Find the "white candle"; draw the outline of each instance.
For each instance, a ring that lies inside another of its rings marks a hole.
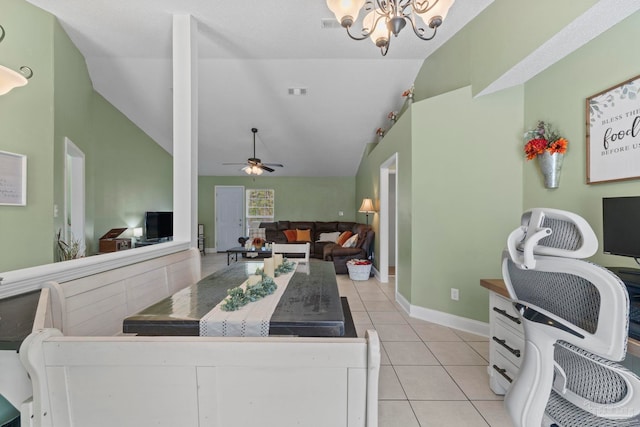
[[[283,255],[281,254],[274,254],[273,256],[274,258],[275,268],[278,268],[283,262]]]
[[[274,259],[272,258],[265,258],[264,261],[264,274],[269,277],[274,278],[275,276],[275,272]]]

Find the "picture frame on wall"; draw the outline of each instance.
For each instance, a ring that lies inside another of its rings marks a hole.
[[[0,205],[26,206],[27,174],[27,159],[26,155],[0,151]]]
[[[586,99],[586,136],[587,158],[587,184],[635,179],[640,178],[640,75],[632,78],[596,94]]]

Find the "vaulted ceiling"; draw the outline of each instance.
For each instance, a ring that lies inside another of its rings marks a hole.
[[[265,162],[283,163],[285,167],[274,172],[271,176],[354,176],[366,144],[374,141],[376,128],[387,125],[387,113],[401,108],[403,91],[411,86],[425,58],[470,21],[494,0],[457,0],[434,40],[421,42],[408,27],[392,42],[387,56],[383,58],[370,40],[352,41],[342,28],[324,24],[336,22],[325,0],[224,1],[220,0],[27,0],[33,4],[55,15],[85,58],[95,89],[165,149],[172,152],[172,14],[191,14],[198,23],[199,77],[199,175],[243,175],[239,166],[223,166],[227,162],[243,162],[253,154],[251,127],[257,127],[256,155]],[[306,88],[305,96],[289,96],[289,88]]]

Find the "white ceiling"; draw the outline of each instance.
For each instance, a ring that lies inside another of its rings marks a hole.
[[[243,175],[238,166],[222,166],[227,162],[243,162],[252,155],[252,126],[259,129],[256,146],[257,156],[267,163],[282,163],[286,166],[273,172],[272,176],[354,176],[366,144],[375,140],[375,129],[388,126],[387,113],[401,109],[403,99],[400,94],[411,86],[423,62],[427,57],[489,5],[494,0],[456,0],[434,41],[420,41],[408,27],[392,40],[388,55],[384,58],[369,40],[352,41],[342,28],[322,29],[321,21],[335,19],[322,0],[27,0],[55,15],[85,58],[95,89],[170,153],[172,149],[172,64],[171,53],[172,15],[190,13],[199,24],[199,175]],[[640,0],[599,0],[593,6],[487,87],[482,94],[523,83],[640,8]],[[307,88],[308,95],[295,97],[288,95],[288,88]]]
[[[369,40],[357,42],[350,39],[342,28],[321,29],[321,20],[333,17],[324,0],[223,1],[219,0],[27,0],[33,4],[55,15],[85,58],[95,89],[170,153],[172,149],[171,39],[173,14],[191,14],[199,23],[199,175],[243,175],[238,166],[222,166],[226,162],[244,162],[252,153],[252,126],[259,129],[256,145],[257,156],[265,162],[285,164],[271,176],[354,176],[367,143],[374,141],[376,128],[388,126],[387,114],[402,107],[401,93],[411,86],[425,58],[494,0],[458,0],[452,7],[446,20],[433,41],[420,41],[408,27],[393,41],[385,58]],[[307,96],[289,96],[288,88],[307,88]]]

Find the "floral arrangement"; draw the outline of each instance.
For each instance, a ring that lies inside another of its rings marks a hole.
[[[525,133],[525,137],[529,139],[524,148],[527,160],[531,160],[535,158],[546,151],[552,154],[558,153],[563,154],[567,151],[568,142],[565,138],[560,136],[557,132],[550,124],[543,121],[539,121],[536,128]]]
[[[409,99],[413,99],[414,90],[414,86],[412,85],[409,89],[405,90],[402,94],[402,97],[406,97]]]
[[[269,277],[263,276],[262,280],[255,284],[246,286],[246,289],[243,290],[240,286],[227,290],[228,295],[220,307],[224,311],[235,311],[248,304],[248,303],[256,301],[274,293],[277,288],[277,286],[273,280]]]
[[[385,130],[382,128],[377,128],[376,130],[376,134],[381,137],[383,137],[385,133]]]
[[[362,259],[352,259],[348,261],[347,260],[347,264],[352,265],[370,265],[371,263],[371,261],[370,260]]]
[[[393,111],[388,114],[387,118],[394,122],[396,122],[398,118],[398,116],[397,112]]]

